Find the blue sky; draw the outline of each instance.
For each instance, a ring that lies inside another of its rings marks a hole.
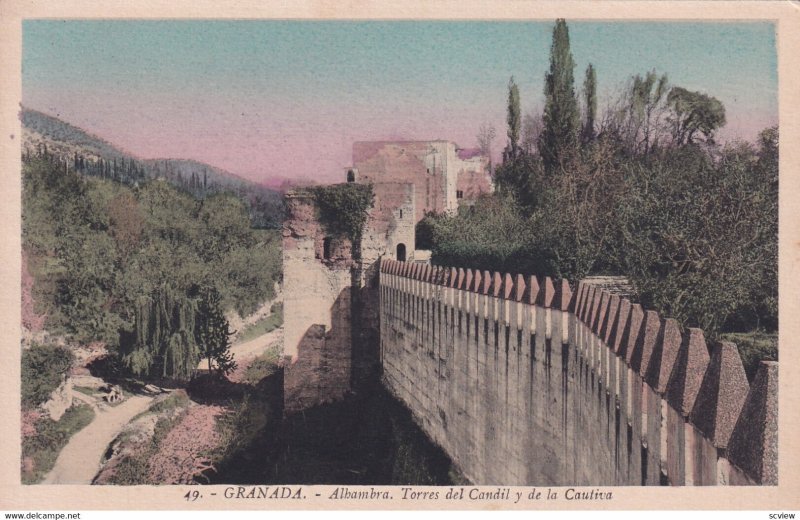
[[[348,161],[353,140],[393,138],[454,140],[463,146],[473,146],[480,123],[491,122],[498,128],[497,150],[503,146],[506,88],[510,75],[519,83],[524,111],[543,103],[543,78],[547,68],[553,22],[414,22],[188,21],[91,21],[25,20],[23,27],[23,104],[61,117],[145,157],[192,157],[258,180],[276,176],[337,178]],[[729,123],[721,136],[752,139],[761,128],[777,122],[777,58],[773,23],[584,22],[568,20],[577,85],[581,85],[585,68],[591,61],[597,72],[601,106],[631,75],[653,69],[667,74],[672,84],[709,93],[725,103]]]

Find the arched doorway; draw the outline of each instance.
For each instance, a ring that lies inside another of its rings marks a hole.
[[[405,244],[401,243],[400,242],[397,246],[396,251],[396,257],[398,261],[406,262],[406,248]]]

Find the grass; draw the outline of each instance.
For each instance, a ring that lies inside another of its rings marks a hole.
[[[163,399],[156,399],[148,408],[148,409],[138,414],[131,419],[131,423],[147,415],[157,414],[188,406],[189,402],[189,397],[185,390],[178,390],[171,393]]]
[[[184,414],[180,413],[170,417],[159,417],[155,425],[154,433],[145,446],[136,451],[136,455],[124,457],[114,468],[114,472],[109,481],[110,484],[125,485],[159,484],[159,482],[149,482],[150,465],[149,461],[158,450],[160,445],[171,429],[177,425]]]
[[[278,369],[282,350],[280,345],[274,345],[252,361],[250,363],[246,369],[242,379],[246,384],[256,385],[265,378],[275,373]]]
[[[778,361],[778,336],[777,332],[768,333],[766,332],[755,331],[744,333],[726,333],[721,335],[720,339],[731,342],[736,344],[743,363],[748,380],[752,383],[758,370],[759,365],[761,360],[774,361]]]
[[[91,407],[87,405],[80,405],[71,408],[66,411],[59,421],[53,421],[48,418],[41,419],[36,426],[37,432],[35,436],[23,438],[22,447],[23,458],[29,457],[33,462],[32,467],[24,467],[22,471],[22,484],[34,484],[40,482],[53,467],[60,452],[72,436],[92,422],[95,414]]]
[[[237,338],[237,342],[245,342],[277,329],[283,324],[283,307],[281,303],[275,303],[271,309],[271,314],[248,326],[243,329]]]
[[[88,396],[93,396],[98,392],[92,388],[80,386],[73,386],[73,390]]]
[[[134,417],[133,422],[146,415],[161,415],[156,422],[153,435],[146,444],[136,451],[135,455],[125,457],[114,467],[112,475],[109,480],[109,484],[126,485],[159,484],[157,482],[149,482],[150,460],[159,449],[161,443],[172,428],[176,426],[183,416],[189,404],[189,398],[185,391],[179,389],[166,397],[151,404],[148,410]],[[125,436],[126,431],[120,435]]]
[[[160,413],[173,410],[180,407],[186,407],[189,403],[189,398],[186,392],[182,390],[173,392],[163,400],[158,400],[151,404],[147,411],[150,413]]]

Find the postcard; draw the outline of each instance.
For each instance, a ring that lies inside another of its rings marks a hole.
[[[800,364],[792,339],[797,333],[797,169],[800,15],[792,2],[521,2],[299,3],[49,3],[12,1],[1,4],[3,211],[3,448],[0,506],[4,511],[381,509],[456,510],[650,509],[791,510],[800,506],[795,368]]]

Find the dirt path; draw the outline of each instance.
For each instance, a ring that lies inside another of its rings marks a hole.
[[[235,359],[241,362],[246,359],[256,357],[265,351],[269,347],[275,343],[283,340],[283,326],[246,342],[235,344],[230,349],[233,354]]]
[[[132,396],[118,406],[111,407],[98,411],[93,421],[86,427],[74,435],[60,453],[53,468],[43,480],[42,484],[90,484],[92,480],[98,471],[102,457],[108,446],[125,425],[137,414],[147,409],[153,398],[148,396]]]
[[[240,367],[244,367],[248,362],[257,357],[264,352],[271,346],[277,342],[283,341],[283,328],[282,326],[272,331],[245,342],[232,345],[230,349],[234,359]],[[203,370],[208,370],[208,359],[203,359],[198,365],[198,369]]]

